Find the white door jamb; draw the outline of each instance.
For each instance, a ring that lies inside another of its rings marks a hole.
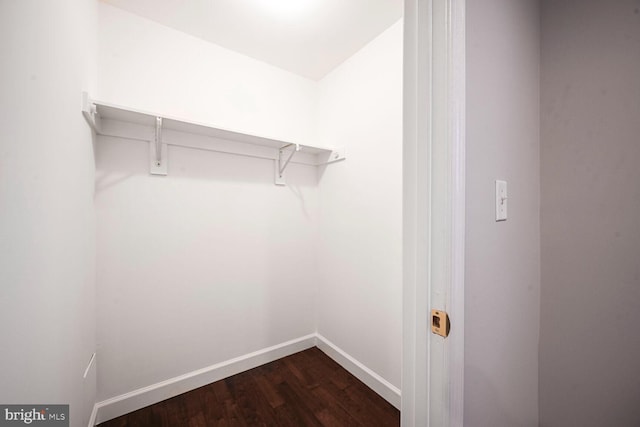
[[[405,0],[404,47],[404,110],[403,191],[403,324],[402,427],[463,427],[464,371],[464,302],[465,176],[465,0]],[[447,311],[451,319],[451,333],[446,340],[429,332],[429,314],[431,307]]]

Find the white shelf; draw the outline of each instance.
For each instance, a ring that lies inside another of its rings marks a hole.
[[[276,184],[284,186],[284,174],[289,163],[294,163],[318,166],[346,159],[344,150],[272,139],[224,129],[187,120],[175,118],[111,104],[91,99],[84,93],[83,115],[96,134],[149,142],[150,150],[150,173],[156,175],[166,175],[168,170],[167,146],[169,145],[261,158],[274,161]]]

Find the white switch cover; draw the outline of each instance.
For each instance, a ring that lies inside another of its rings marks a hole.
[[[496,221],[503,221],[507,220],[507,183],[506,181],[496,180],[495,183],[496,192],[495,190],[496,200]]]

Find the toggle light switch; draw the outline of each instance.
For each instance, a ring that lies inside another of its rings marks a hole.
[[[507,203],[508,199],[507,194],[507,182],[502,180],[496,180],[495,182],[496,212],[496,221],[505,221],[507,218]]]

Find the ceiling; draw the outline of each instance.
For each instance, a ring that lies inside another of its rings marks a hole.
[[[329,72],[398,20],[403,14],[403,0],[102,0],[107,3],[173,28],[308,78],[319,80]]]

